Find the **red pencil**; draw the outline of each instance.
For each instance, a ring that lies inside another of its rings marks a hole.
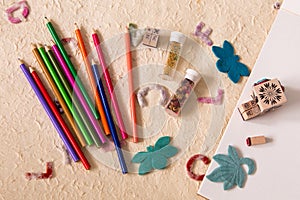
[[[61,127],[65,133],[68,139],[73,147],[79,158],[82,163],[87,170],[90,169],[90,165],[88,161],[84,155],[76,141],[67,125],[60,114],[57,108],[54,104],[46,89],[43,84],[38,75],[34,70],[32,67],[29,67],[30,72],[40,91],[44,97],[47,103],[54,114],[59,123]]]
[[[126,55],[127,64],[128,74],[128,79],[129,95],[131,112],[131,116],[133,132],[133,142],[138,142],[138,137],[136,124],[137,120],[136,118],[135,101],[135,95],[133,86],[132,67],[132,62],[130,46],[131,44],[130,37],[130,33],[127,27],[126,30],[125,37]]]

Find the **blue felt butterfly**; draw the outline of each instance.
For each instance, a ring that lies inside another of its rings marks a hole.
[[[232,45],[227,41],[225,40],[223,44],[223,48],[215,46],[211,47],[213,52],[219,59],[216,64],[217,67],[219,71],[224,73],[228,73],[228,77],[235,83],[239,82],[240,76],[249,76],[250,73],[247,67],[247,66],[242,63],[238,62],[240,58],[239,57],[238,55],[234,55],[234,49]]]
[[[155,143],[154,147],[150,145],[150,146],[147,147],[147,152],[139,152],[132,158],[131,162],[136,163],[141,163],[139,169],[139,175],[143,175],[149,172],[153,169],[164,169],[167,165],[167,159],[177,154],[178,150],[178,149],[173,146],[169,145],[170,141],[170,137],[169,136],[166,136],[159,138],[157,142]]]

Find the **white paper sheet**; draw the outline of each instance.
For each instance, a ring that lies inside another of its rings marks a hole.
[[[300,152],[300,0],[286,0],[279,12],[260,54],[237,105],[239,105],[251,99],[250,94],[253,84],[262,78],[278,78],[285,87],[288,101],[285,105],[276,110],[248,121],[243,121],[236,107],[227,128],[215,154],[227,154],[228,144],[237,148],[240,156],[252,158],[256,162],[257,170],[253,175],[247,175],[247,177],[244,188],[235,187],[227,191],[223,191],[223,183],[214,183],[205,178],[201,184],[198,194],[212,200],[246,200],[250,199],[277,200],[286,199],[293,200],[300,199],[300,190],[299,186],[300,172],[300,157],[298,153]],[[246,144],[246,138],[250,136],[256,136],[262,135],[273,140],[266,144],[248,147]],[[206,174],[210,174],[219,165],[213,160]],[[249,170],[244,166],[246,171]]]

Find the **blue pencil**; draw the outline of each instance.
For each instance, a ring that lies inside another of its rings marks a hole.
[[[124,174],[128,172],[126,164],[121,147],[119,139],[117,133],[114,123],[113,118],[111,114],[108,102],[106,98],[105,92],[100,76],[98,68],[98,66],[92,60],[92,69],[95,79],[97,86],[97,90],[98,90],[101,101],[102,102],[105,113],[105,115],[107,119],[109,127],[113,140],[117,153],[120,164],[122,171],[123,175]]]
[[[54,126],[59,134],[69,152],[71,156],[75,162],[79,161],[78,155],[76,153],[66,136],[59,124],[55,116],[51,110],[49,106],[37,86],[30,73],[30,72],[23,62],[20,59],[20,66],[23,72],[31,86],[45,110]]]

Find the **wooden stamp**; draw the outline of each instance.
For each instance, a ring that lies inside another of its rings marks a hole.
[[[261,111],[258,105],[242,113],[242,116],[243,120],[248,120],[258,116],[261,114]]]
[[[257,99],[257,103],[259,106],[262,112],[266,112],[270,110],[278,107],[282,105],[287,102],[287,99],[284,93],[284,87],[281,86],[280,82],[276,79],[271,79],[273,80],[264,81],[260,83],[253,86],[253,93],[254,95]]]
[[[250,110],[250,109],[255,107],[257,105],[256,100],[251,100],[247,102],[240,105],[238,108],[240,112],[240,113],[244,113],[245,111]]]
[[[265,144],[266,142],[266,138],[263,136],[257,136],[253,137],[248,137],[246,140],[247,145],[250,146],[262,144]]]
[[[284,93],[284,88],[279,81],[280,80],[275,79],[269,80],[271,79],[263,79],[254,84],[253,89],[253,91],[252,100],[242,104],[238,107],[239,112],[240,112],[243,119],[243,120],[247,120],[255,117],[265,113],[266,112],[277,108],[287,102],[287,99]]]
[[[151,28],[146,28],[146,33],[144,35],[142,42],[144,45],[156,48],[158,43],[159,35],[160,30],[159,29]]]

